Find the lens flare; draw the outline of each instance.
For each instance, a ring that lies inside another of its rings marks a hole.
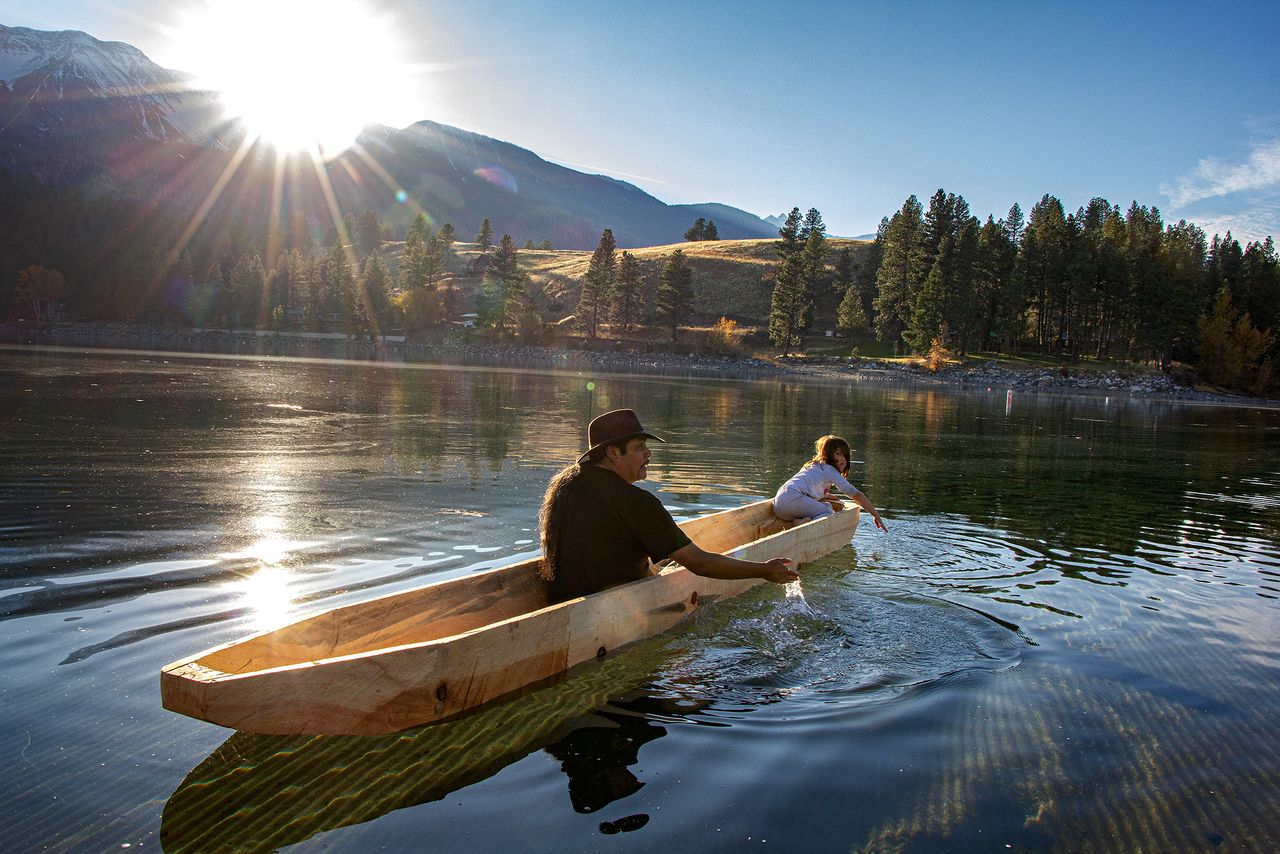
[[[476,168],[472,174],[494,185],[502,188],[512,193],[519,193],[518,184],[512,175],[504,168],[498,165],[491,165]]]

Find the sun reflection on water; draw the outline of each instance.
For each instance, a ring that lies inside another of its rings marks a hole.
[[[293,576],[286,569],[270,566],[263,566],[251,575],[230,584],[229,588],[238,594],[242,605],[251,610],[254,630],[261,631],[281,627],[293,619],[293,601],[290,589]]]

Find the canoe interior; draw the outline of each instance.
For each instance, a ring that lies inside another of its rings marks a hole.
[[[534,559],[327,611],[299,622],[209,651],[189,662],[220,674],[239,675],[441,639],[475,630],[550,606],[545,586],[537,577],[538,561]],[[704,550],[724,552],[788,528],[774,516],[767,500],[746,506],[686,520],[680,526]]]

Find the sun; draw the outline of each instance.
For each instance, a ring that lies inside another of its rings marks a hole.
[[[410,66],[403,61],[393,20],[360,0],[254,0],[206,0],[187,13],[174,35],[175,64],[193,74],[196,85],[219,92],[229,115],[240,119],[251,133],[274,144],[280,150],[313,150],[332,156],[350,147],[363,127],[371,123],[399,124],[414,120],[405,118],[406,107],[411,103]]]

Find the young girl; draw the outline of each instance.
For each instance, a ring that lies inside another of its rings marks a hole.
[[[815,456],[796,474],[780,487],[772,503],[775,514],[781,520],[813,519],[830,515],[844,506],[833,496],[828,494],[828,488],[834,486],[872,515],[877,528],[887,532],[887,528],[876,509],[863,493],[845,479],[849,470],[850,448],[846,440],[833,434],[818,438],[815,444]]]

